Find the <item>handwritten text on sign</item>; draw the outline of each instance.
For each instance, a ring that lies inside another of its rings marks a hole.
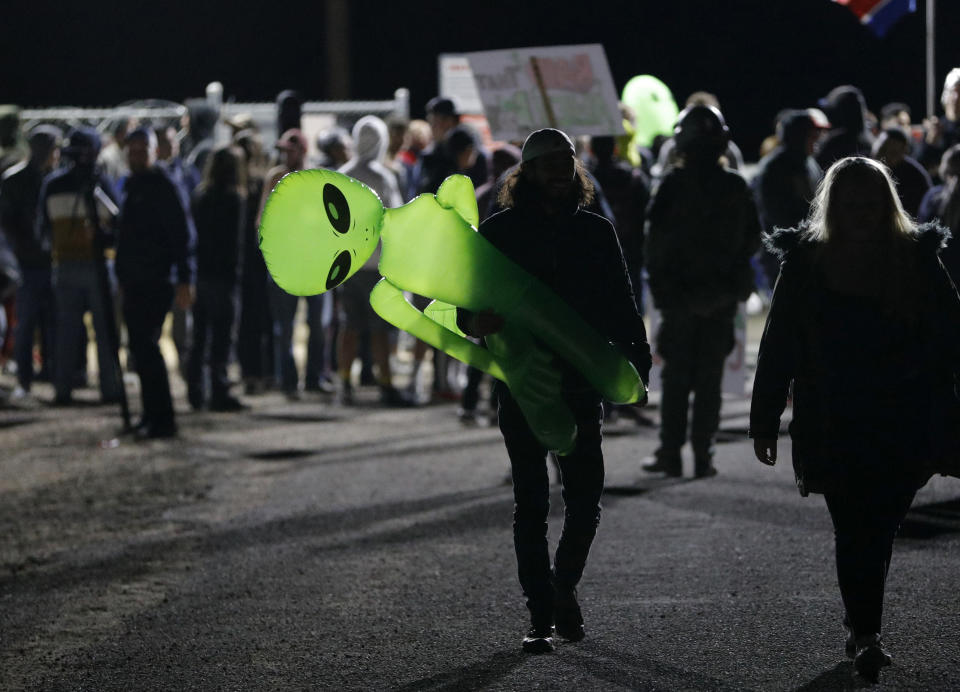
[[[532,130],[551,126],[561,128],[571,136],[621,134],[622,127],[617,98],[603,48],[600,44],[580,45],[466,53],[494,139],[523,140]]]

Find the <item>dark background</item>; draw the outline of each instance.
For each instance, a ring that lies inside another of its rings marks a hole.
[[[358,0],[349,3],[349,99],[386,99],[401,85],[410,88],[412,116],[421,117],[425,101],[437,91],[437,54],[527,46],[598,42],[604,44],[618,91],[634,74],[653,73],[669,85],[680,103],[695,89],[717,93],[736,140],[751,159],[780,108],[809,106],[837,84],[853,83],[862,89],[872,110],[892,100],[908,102],[918,122],[925,112],[924,0],[918,0],[918,12],[902,19],[883,40],[873,37],[847,9],[828,0],[598,0],[577,4],[528,0],[481,2],[413,2]],[[226,97],[241,101],[271,101],[282,88],[297,88],[308,100],[331,98],[325,43],[325,0],[260,2],[201,0],[188,3],[24,1],[6,4],[0,19],[0,101],[31,107],[61,105],[104,106],[134,99],[163,98],[178,101],[203,94],[207,82],[223,82]],[[937,101],[945,72],[960,63],[960,1],[937,0]]]

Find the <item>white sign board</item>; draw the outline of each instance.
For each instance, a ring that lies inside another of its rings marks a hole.
[[[617,95],[603,47],[599,44],[576,45],[475,52],[465,54],[494,139],[523,141],[531,131],[545,127],[557,127],[572,137],[583,135],[616,135],[624,133]]]
[[[439,65],[439,94],[454,99],[461,114],[482,115],[484,111],[468,59],[464,55],[446,54],[441,54],[438,59]]]

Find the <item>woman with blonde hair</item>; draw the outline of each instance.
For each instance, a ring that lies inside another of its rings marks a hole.
[[[876,682],[880,668],[892,663],[880,637],[885,582],[896,534],[917,490],[937,471],[943,471],[944,442],[949,432],[943,412],[956,409],[954,386],[960,369],[960,297],[937,256],[950,234],[936,225],[917,226],[902,209],[889,171],[880,163],[859,156],[840,160],[830,168],[820,186],[808,220],[797,229],[779,229],[765,240],[769,249],[783,261],[761,343],[752,401],[750,429],[757,458],[768,466],[776,463],[779,422],[790,394],[794,403],[790,427],[794,470],[800,494],[823,493],[834,527],[838,581],[845,610],[846,651],[859,675]]]

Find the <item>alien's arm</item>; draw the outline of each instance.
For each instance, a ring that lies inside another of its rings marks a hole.
[[[457,359],[481,370],[500,380],[505,381],[506,377],[491,352],[480,347],[465,337],[456,327],[455,311],[451,305],[449,310],[437,312],[438,308],[433,309],[440,322],[426,316],[407,301],[401,289],[390,283],[387,279],[383,279],[376,284],[370,296],[370,302],[375,312],[388,322]]]

